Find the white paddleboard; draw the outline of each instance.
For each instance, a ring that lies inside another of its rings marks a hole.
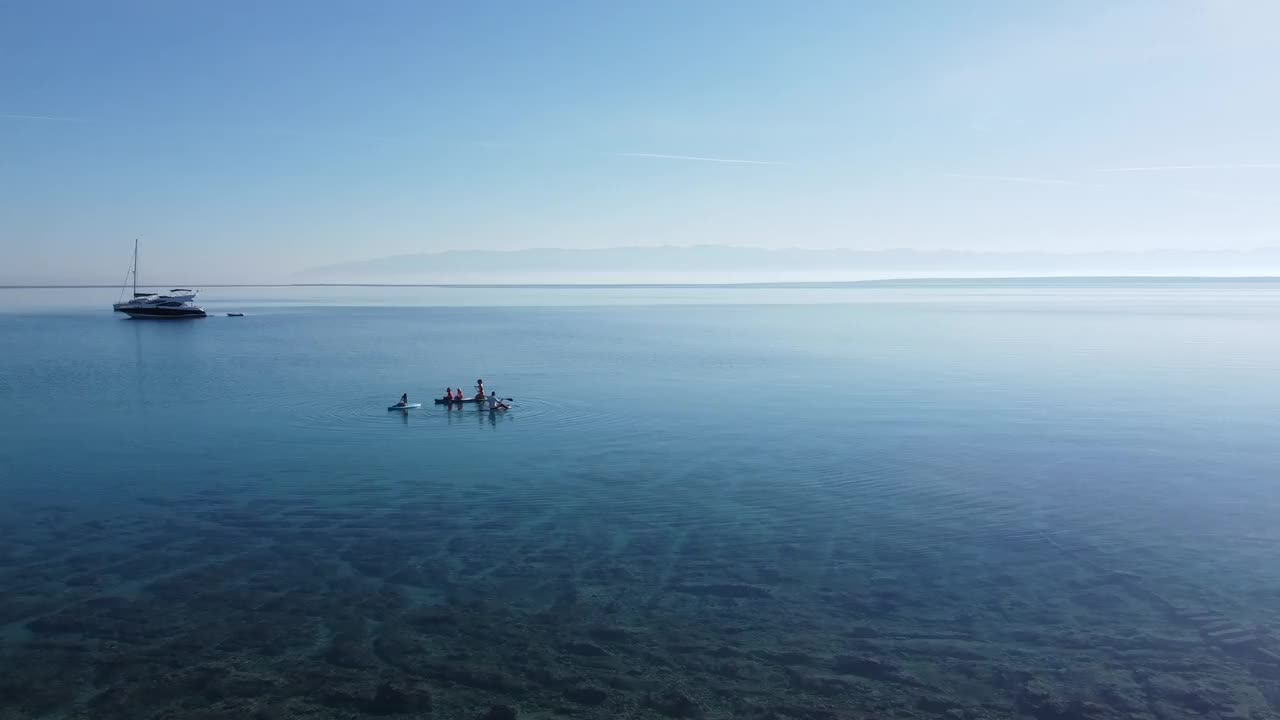
[[[405,410],[419,408],[421,407],[421,403],[410,403],[408,404],[398,404],[388,407],[388,411],[401,410]]]

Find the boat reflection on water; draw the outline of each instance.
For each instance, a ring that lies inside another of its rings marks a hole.
[[[473,411],[467,406],[451,405],[446,412],[446,421],[451,425],[458,423],[470,422],[470,416],[474,415],[478,424],[482,428],[487,424],[491,427],[495,428],[501,423],[513,421],[509,410],[499,410],[493,411],[486,409]]]

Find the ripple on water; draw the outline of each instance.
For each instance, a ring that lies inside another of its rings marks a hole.
[[[301,428],[360,436],[376,433],[393,423],[401,423],[403,412],[390,411],[386,409],[389,404],[385,398],[365,397],[337,397],[321,395],[304,395],[279,398],[275,404],[287,418],[290,425]]]
[[[577,513],[584,517],[615,517],[658,527],[732,531],[754,526],[771,529],[759,537],[786,537],[805,528],[849,526],[838,535],[855,534],[856,527],[874,527],[875,539],[909,548],[935,546],[940,543],[999,538],[1009,542],[1033,541],[1026,503],[981,490],[961,467],[952,469],[917,447],[891,448],[863,445],[853,437],[846,453],[833,453],[794,435],[744,446],[732,423],[709,425],[677,415],[661,428],[652,427],[652,417],[579,397],[517,397],[510,412],[493,415],[477,406],[436,406],[431,399],[408,413],[387,410],[387,398],[374,396],[282,396],[270,399],[290,424],[316,432],[340,434],[349,439],[416,433],[474,433],[477,427],[522,432],[535,442],[527,447],[502,449],[521,461],[503,481],[486,487],[465,471],[456,477],[478,495],[469,499],[495,512],[507,508],[536,516],[545,513]],[[691,441],[667,437],[686,432],[703,435],[704,452],[674,464],[661,462],[662,442],[673,441],[677,450]],[[556,448],[573,447],[571,456],[561,457]]]

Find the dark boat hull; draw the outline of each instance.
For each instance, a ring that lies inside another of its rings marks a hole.
[[[206,311],[198,308],[158,308],[119,308],[115,310],[137,319],[193,319],[207,317]]]

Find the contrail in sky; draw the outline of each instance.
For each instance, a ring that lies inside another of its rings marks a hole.
[[[942,177],[973,180],[1009,182],[1042,185],[1050,185],[1084,187],[1105,187],[1107,186],[1091,183],[1061,179],[1015,176],[948,173],[942,173]]]
[[[1256,164],[1176,165],[1133,167],[1099,168],[1096,172],[1115,173],[1146,172],[1201,170],[1226,170],[1249,169],[1280,169],[1280,163],[1255,163]]]
[[[720,158],[666,154],[627,152],[611,153],[611,154],[628,157],[666,159],[737,164],[770,165],[790,165],[790,163],[783,162]]]
[[[15,119],[38,120],[56,121],[65,122],[84,122],[78,118],[36,115],[8,113],[0,113],[0,119]]]
[[[955,173],[940,173],[942,177],[971,180],[1005,182],[1040,185],[1092,188],[1108,190],[1125,189],[1121,186],[1062,179],[1019,176],[965,174]],[[1179,189],[1171,192],[1198,197],[1235,201],[1235,197],[1194,189]]]

